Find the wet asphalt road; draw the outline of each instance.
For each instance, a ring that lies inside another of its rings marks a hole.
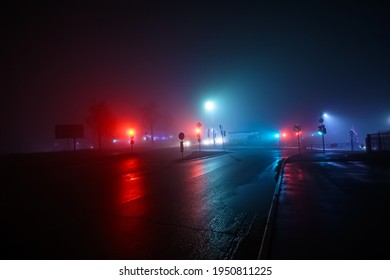
[[[390,229],[388,224],[390,213],[389,203],[390,197],[390,168],[388,155],[381,157],[371,157],[365,153],[353,153],[333,152],[323,156],[319,154],[308,154],[301,157],[291,157],[287,162],[284,169],[283,182],[276,213],[275,224],[272,233],[270,250],[266,258],[270,259],[317,260],[375,260],[390,259]]]
[[[1,259],[256,259],[265,222],[275,187],[274,175],[276,163],[281,157],[295,152],[289,151],[254,149],[231,149],[225,153],[218,153],[211,157],[196,159],[183,159],[176,149],[162,149],[153,151],[103,156],[82,153],[78,154],[14,156],[2,157],[1,162],[1,243]]]

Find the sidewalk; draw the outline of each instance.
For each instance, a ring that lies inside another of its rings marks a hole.
[[[390,173],[389,154],[383,155],[376,154],[339,152],[315,153],[311,152],[290,157],[284,161],[276,190],[259,256],[260,259],[314,260],[367,259],[390,259]]]

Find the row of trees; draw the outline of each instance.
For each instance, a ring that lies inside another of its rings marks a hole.
[[[88,109],[86,120],[86,124],[90,127],[97,139],[99,149],[101,149],[103,145],[103,138],[111,138],[115,135],[115,131],[117,123],[117,117],[113,113],[108,103],[104,100],[98,100],[94,99],[91,103]],[[156,126],[158,123],[160,129],[168,132],[172,129],[172,122],[173,118],[168,114],[162,114],[156,104],[152,101],[143,105],[139,110],[141,119],[140,121],[146,131],[150,131],[150,136],[153,144]]]

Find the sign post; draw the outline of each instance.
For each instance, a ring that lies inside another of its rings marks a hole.
[[[225,150],[224,141],[224,133],[222,125],[219,125],[220,129],[221,136],[223,148],[223,150]]]
[[[202,125],[199,121],[197,124],[197,140],[199,144],[199,151],[201,151],[201,127]]]
[[[352,127],[349,132],[350,136],[351,151],[355,150],[354,149],[353,145],[354,137],[357,133],[356,132]]]
[[[298,147],[299,151],[299,155],[301,153],[300,140],[300,132],[302,128],[300,124],[295,124],[293,128],[296,133],[297,137]]]
[[[183,132],[180,132],[178,138],[179,136],[180,142],[180,149],[182,156],[183,159],[184,148],[183,139],[184,141],[185,135]]]
[[[58,139],[68,139],[72,138],[73,140],[73,150],[76,150],[76,139],[79,138],[83,138],[84,136],[84,125],[82,124],[71,124],[67,125],[56,125],[55,128],[55,137]]]

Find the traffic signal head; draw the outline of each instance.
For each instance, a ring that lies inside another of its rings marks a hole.
[[[318,126],[318,130],[320,133],[321,134],[326,134],[326,128],[324,124],[322,124]]]
[[[131,138],[132,139],[133,139],[135,135],[135,131],[133,129],[129,129],[128,132],[128,133]]]

